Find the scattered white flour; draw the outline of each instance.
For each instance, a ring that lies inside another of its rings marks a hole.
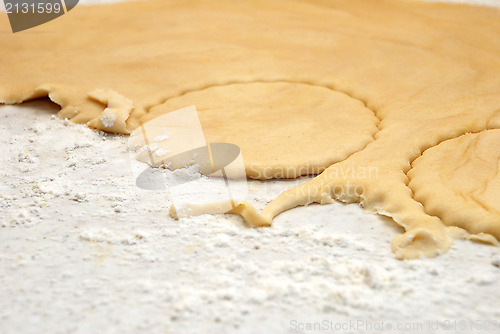
[[[157,143],[151,143],[153,144],[145,145],[141,147],[140,148],[141,151],[145,151],[147,153],[153,153],[157,150],[161,148],[160,147]]]
[[[239,216],[208,215],[174,220],[168,214],[171,203],[168,191],[148,191],[137,187],[130,173],[126,137],[105,134],[52,117],[59,109],[48,102],[36,101],[13,107],[0,105],[0,142],[3,148],[0,157],[0,333],[311,333],[389,332],[389,327],[374,331],[390,324],[395,334],[398,325],[413,327],[407,333],[443,332],[450,333],[498,333],[500,318],[500,248],[459,240],[449,253],[434,259],[396,261],[390,250],[390,240],[401,231],[389,219],[363,214],[359,206],[337,204],[297,208],[279,215],[271,228],[247,228]],[[250,200],[260,209],[285,189],[305,180],[249,182]],[[334,323],[331,331],[307,330],[313,324]],[[467,326],[465,330],[444,330],[454,322]],[[189,177],[193,170],[181,170],[170,174]],[[477,330],[481,324],[490,326],[489,330]]]
[[[109,128],[113,126],[115,121],[116,121],[116,115],[111,112],[105,110],[105,111],[101,113],[100,118],[99,118],[103,125],[107,128]]]
[[[336,204],[293,209],[278,216],[271,228],[247,228],[239,216],[202,216],[173,220],[168,213],[171,203],[168,191],[150,191],[137,188],[130,172],[126,137],[101,133],[51,117],[58,109],[46,102],[30,102],[19,107],[0,106],[0,140],[4,148],[0,161],[0,333],[80,333],[103,332],[156,333],[174,332],[185,333],[288,333],[301,324],[326,320],[341,323],[359,321],[425,324],[430,320],[445,324],[449,321],[491,321],[500,319],[500,248],[459,240],[450,252],[438,258],[412,261],[395,261],[389,246],[390,240],[401,231],[391,221],[363,213],[359,206]],[[287,181],[249,182],[250,201],[261,208],[283,190],[306,179]],[[195,167],[164,173],[176,178],[200,176]]]
[[[154,152],[156,156],[160,157],[165,155],[171,151],[167,148],[160,148],[156,150],[154,151],[156,152]]]
[[[165,130],[164,134],[161,135],[153,138],[152,141],[153,142],[161,142],[165,141],[169,139],[170,135],[167,130],[166,132]]]

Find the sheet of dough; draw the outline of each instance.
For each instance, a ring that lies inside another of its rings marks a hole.
[[[440,206],[435,194],[447,185],[417,182],[420,176],[440,170],[418,168],[426,162],[426,152],[415,168],[415,181],[409,184],[408,174],[414,161],[430,148],[468,133],[500,128],[500,12],[496,9],[458,5],[433,4],[391,0],[321,1],[223,1],[161,1],[135,2],[93,7],[78,6],[69,13],[40,27],[16,34],[10,33],[6,14],[0,14],[0,102],[12,104],[47,95],[62,107],[59,115],[101,130],[126,134],[145,121],[166,110],[181,97],[188,104],[213,88],[218,98],[196,102],[204,103],[213,122],[220,124],[216,108],[223,105],[226,110],[239,107],[233,98],[235,84],[239,86],[242,97],[255,95],[257,87],[267,84],[271,92],[279,85],[288,83],[290,88],[261,97],[257,119],[267,120],[266,104],[288,124],[293,124],[291,111],[290,90],[297,89],[299,97],[307,94],[302,85],[314,86],[316,90],[326,89],[346,103],[327,115],[323,104],[302,98],[297,105],[312,116],[344,118],[350,113],[363,124],[351,124],[353,132],[365,128],[364,135],[338,139],[334,134],[347,128],[344,122],[324,123],[305,137],[314,145],[304,144],[303,151],[290,154],[281,162],[276,147],[289,149],[289,136],[301,136],[294,127],[260,124],[273,137],[266,143],[274,149],[263,150],[257,145],[246,145],[247,155],[259,157],[245,163],[264,165],[274,158],[274,168],[314,165],[310,172],[326,170],[313,180],[282,194],[261,213],[244,203],[235,210],[254,225],[268,225],[276,215],[290,208],[315,202],[328,203],[332,198],[347,202],[360,202],[368,209],[391,217],[408,231],[393,241],[393,249],[399,259],[435,255],[448,249],[454,238],[468,235],[458,225],[473,233],[488,232],[475,237],[492,242],[498,235],[497,190],[485,191],[481,200],[493,207],[492,218],[477,225],[477,209],[468,217],[452,196],[446,208],[427,210],[426,205]],[[217,133],[218,139],[248,143],[247,126],[234,111],[234,126]],[[492,170],[497,162],[494,156],[486,158],[484,170]],[[452,163],[443,156],[438,159],[448,171]],[[357,107],[349,99],[359,100]],[[463,189],[457,184],[450,189]]]

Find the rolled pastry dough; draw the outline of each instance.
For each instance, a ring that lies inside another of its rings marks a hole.
[[[459,5],[421,3],[403,0],[318,0],[302,1],[220,0],[151,1],[78,7],[60,18],[30,30],[11,34],[6,14],[0,14],[0,102],[12,104],[47,95],[62,107],[59,116],[102,130],[126,134],[156,115],[174,108],[197,104],[210,139],[237,143],[243,147],[249,176],[264,178],[250,171],[271,168],[271,177],[295,177],[302,174],[324,172],[314,179],[282,194],[260,213],[244,202],[232,212],[241,214],[253,225],[269,225],[273,217],[287,209],[314,202],[328,203],[335,199],[346,202],[359,202],[367,209],[389,216],[406,229],[406,233],[394,239],[392,247],[398,258],[433,256],[448,249],[456,237],[467,237],[467,231],[493,243],[499,236],[498,169],[498,135],[492,129],[500,129],[500,13],[497,9]],[[305,173],[289,172],[280,175],[276,171],[308,166]]]

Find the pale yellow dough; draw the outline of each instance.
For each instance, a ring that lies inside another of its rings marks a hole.
[[[465,229],[475,234],[488,233],[500,241],[500,130],[486,130],[473,134],[467,134],[444,142],[428,150],[414,162],[413,167],[408,174],[410,181],[409,185],[414,192],[415,198],[423,204],[427,213],[439,217],[447,225],[454,225]]]
[[[274,217],[287,209],[315,202],[329,203],[334,199],[346,202],[359,202],[369,210],[391,217],[407,231],[393,241],[392,248],[399,259],[432,256],[448,250],[456,237],[465,237],[494,242],[499,238],[498,130],[500,126],[500,10],[489,8],[412,2],[403,0],[219,1],[186,1],[135,2],[92,7],[78,6],[66,15],[34,29],[12,34],[5,14],[0,14],[0,102],[12,104],[47,95],[62,107],[59,116],[105,131],[127,134],[152,117],[176,108],[196,104],[209,141],[233,142],[241,146],[249,178],[289,177],[325,171],[311,181],[283,193],[260,213],[244,202],[233,210],[255,226],[269,225]],[[258,174],[265,169],[272,171],[267,175]]]
[[[241,148],[246,164],[247,177],[258,179],[285,178],[295,178],[303,175],[318,174],[333,163],[343,160],[353,153],[362,149],[370,142],[377,131],[378,120],[372,111],[364,106],[361,102],[346,95],[324,87],[299,83],[281,82],[232,84],[207,88],[170,99],[163,104],[152,108],[149,114],[144,117],[144,121],[189,105],[196,105],[207,143],[232,142]]]

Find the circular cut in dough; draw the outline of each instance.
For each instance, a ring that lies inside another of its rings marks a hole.
[[[362,102],[344,94],[325,87],[299,83],[279,82],[257,82],[253,83],[240,83],[216,86],[192,92],[167,100],[164,104],[154,107],[142,121],[144,122],[169,112],[192,105],[196,106],[207,143],[225,142],[238,145],[242,151],[247,177],[261,180],[275,178],[294,178],[305,175],[318,174],[333,163],[346,159],[349,155],[362,149],[370,142],[377,131],[378,119],[370,109],[366,108]]]
[[[415,160],[413,167],[408,174],[410,179],[409,185],[415,195],[415,199],[423,204],[426,212],[431,215],[438,216],[446,224],[461,227],[473,234],[488,233],[500,241],[500,130],[486,130],[475,134],[467,134],[457,138],[446,141],[425,151],[422,156]]]

